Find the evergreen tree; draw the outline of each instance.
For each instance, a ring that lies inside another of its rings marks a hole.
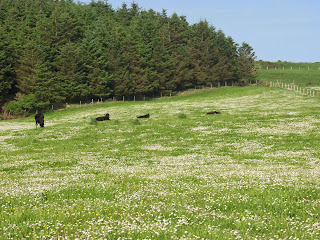
[[[41,107],[41,108],[45,108],[50,106],[50,104],[60,104],[66,101],[65,100],[63,89],[59,81],[57,81],[57,78],[53,76],[51,69],[50,63],[47,62],[40,59],[36,65],[35,72],[35,80],[36,84],[35,87],[35,91],[34,93],[37,101]]]
[[[65,95],[63,95],[68,102],[73,101],[77,101],[88,98],[90,95],[90,93],[87,82],[85,80],[85,76],[80,53],[78,48],[76,44],[72,43],[67,43],[66,45],[62,46],[55,60],[54,66],[57,70],[55,74],[56,79],[60,82],[61,86],[64,90]]]
[[[9,39],[6,39],[4,35],[5,35],[3,28],[0,27],[0,104],[4,102],[9,97],[11,92],[16,89],[14,85],[15,81],[15,75],[13,67],[14,62],[13,59],[13,50],[10,44]]]
[[[83,40],[79,47],[79,51],[81,55],[81,59],[83,72],[83,77],[85,80],[89,89],[90,95],[89,97],[94,98],[106,98],[111,94],[112,76],[108,71],[108,64],[107,59],[102,47],[102,41],[99,37],[97,32],[88,32],[86,36]]]
[[[18,57],[17,62],[15,65],[15,70],[17,78],[16,79],[17,83],[17,87],[23,95],[24,94],[30,94],[35,92],[35,88],[36,82],[35,78],[36,74],[35,70],[39,59],[39,45],[32,41],[28,41],[23,47],[22,45],[21,53],[22,54]]]
[[[244,42],[239,48],[238,51],[238,73],[239,83],[240,85],[244,85],[254,80],[257,75],[257,73],[255,69],[255,61],[256,57],[255,56],[255,52],[253,52],[253,48],[247,43]]]

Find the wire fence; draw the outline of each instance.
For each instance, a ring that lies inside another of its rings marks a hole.
[[[78,102],[69,103],[65,103],[65,105],[60,106],[62,105],[56,106],[58,105],[53,105],[51,106],[52,110],[57,110],[65,108],[74,108],[92,106],[100,104],[107,102],[117,102],[148,101],[152,101],[157,99],[174,97],[175,96],[186,95],[191,94],[197,91],[208,89],[227,87],[235,86],[236,84],[232,81],[225,81],[223,82],[217,82],[212,84],[200,86],[186,90],[187,91],[164,91],[160,93],[151,95],[134,95],[126,96],[126,95],[114,97],[106,98],[97,98],[89,100],[82,100]],[[258,80],[251,84],[257,85],[260,84]]]
[[[264,66],[258,65],[260,66],[256,66],[256,69],[260,70],[264,69],[267,70],[320,70],[320,67],[316,66],[302,66],[304,67],[298,66],[300,67],[294,66],[295,67],[291,66],[279,66],[265,65],[267,66],[263,65]]]
[[[269,84],[270,87],[278,87],[282,88],[299,93],[305,95],[307,95],[313,97],[320,97],[320,87],[309,88],[305,88],[294,84],[294,80],[292,83],[284,83],[280,81],[270,81]]]
[[[187,91],[168,92],[164,92],[159,94],[155,94],[151,96],[149,95],[139,95],[116,97],[108,98],[104,99],[102,98],[83,101],[79,101],[78,103],[66,103],[64,107],[52,105],[52,110],[58,110],[64,108],[72,108],[87,107],[102,104],[106,102],[120,102],[151,101],[164,98],[168,98],[176,96],[181,96],[191,94],[201,90],[217,88],[236,86],[233,82],[226,82],[228,81],[221,83],[220,82],[215,85],[199,86],[192,89],[188,89]],[[306,88],[296,85],[293,80],[292,83],[284,83],[278,80],[269,82],[264,80],[257,80],[249,83],[252,85],[262,85],[272,87],[278,87],[293,91],[301,94],[306,95],[313,97],[320,97],[320,87]]]

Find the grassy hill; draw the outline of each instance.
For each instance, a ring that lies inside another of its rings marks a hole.
[[[320,227],[319,129],[320,125],[319,98],[313,98],[283,89],[257,86],[242,88],[231,87],[200,91],[196,94],[143,102],[118,102],[65,110],[45,114],[45,128],[35,128],[34,118],[0,122],[0,239],[56,239],[62,237],[73,239],[225,239],[282,239],[286,238],[319,239]],[[109,112],[111,121],[97,122],[92,120]],[[150,113],[151,118],[138,120],[135,116]],[[213,110],[221,111],[221,115],[206,115]]]
[[[287,62],[265,63],[257,62],[257,68],[259,74],[257,80],[278,81],[284,83],[293,83],[299,86],[304,87],[320,87],[320,63],[295,63]]]

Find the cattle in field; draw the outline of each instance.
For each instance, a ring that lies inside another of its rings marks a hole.
[[[40,127],[44,127],[44,115],[42,113],[38,113],[35,115],[36,129],[39,123]]]
[[[206,114],[222,114],[220,112],[216,111],[211,111],[213,112],[209,112]]]
[[[96,121],[100,121],[111,120],[109,118],[109,114],[108,112],[105,116],[101,117],[98,117],[97,116]]]
[[[148,114],[140,116],[136,117],[138,118],[149,118],[151,116]]]

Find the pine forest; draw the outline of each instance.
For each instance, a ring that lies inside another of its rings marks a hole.
[[[69,0],[0,0],[0,103],[2,114],[9,112],[14,115],[30,114],[38,110],[49,109],[53,105],[102,99],[140,98],[175,93],[182,90],[199,87],[217,86],[221,83],[225,83],[243,86],[255,79],[256,73],[254,69],[255,55],[252,47],[246,43],[239,44],[203,19],[195,24],[189,24],[186,18],[175,13],[168,17],[167,11],[157,12],[151,9],[147,10],[133,2],[130,7],[123,2],[122,7],[115,9],[106,1],[92,1],[89,5]]]

